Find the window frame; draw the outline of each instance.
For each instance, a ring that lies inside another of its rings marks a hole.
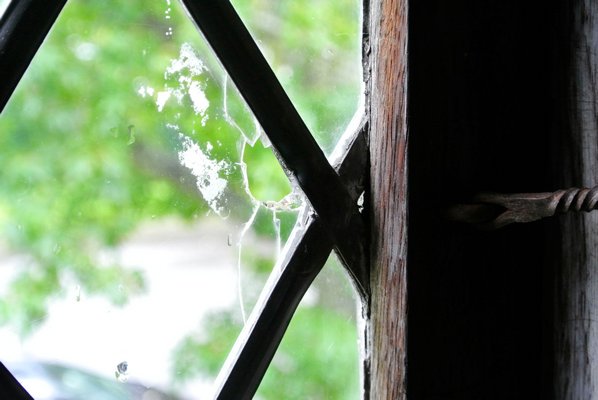
[[[261,125],[273,146],[275,153],[289,177],[299,184],[310,204],[303,212],[301,226],[295,228],[288,251],[284,254],[268,280],[252,313],[229,355],[216,381],[216,398],[251,398],[259,385],[301,299],[324,265],[331,251],[335,250],[352,279],[362,302],[364,316],[368,314],[369,294],[369,269],[367,265],[366,231],[364,220],[357,203],[365,188],[367,167],[367,135],[368,125],[365,121],[341,143],[340,158],[331,165],[301,118],[229,0],[212,1],[182,0],[183,5],[206,39]],[[10,3],[0,21],[0,113],[4,107],[63,7],[67,1],[24,0]],[[14,387],[15,379],[4,369],[0,369],[1,384]]]

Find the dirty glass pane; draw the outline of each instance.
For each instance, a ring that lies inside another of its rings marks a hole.
[[[176,1],[113,0],[102,2],[70,0],[0,119],[0,276],[0,356],[38,399],[68,394],[80,399],[102,390],[119,399],[125,393],[146,391],[145,385],[197,399],[207,389],[231,347],[295,221],[302,198],[287,181],[257,123]],[[358,1],[340,5],[276,3],[236,0],[237,5],[301,113],[328,153],[355,111],[360,90]],[[345,313],[310,295],[294,321],[291,338],[316,332],[332,340],[325,348],[346,349],[345,343],[355,342],[355,324]],[[308,393],[317,373],[326,373],[330,351],[292,352],[293,339],[285,339],[282,365],[300,365],[288,379],[308,386],[287,393]],[[356,382],[354,364],[339,362],[336,389],[326,386],[326,393],[340,393]],[[270,371],[260,390],[262,398],[272,398],[279,384]],[[316,293],[337,293],[316,283]],[[270,12],[280,24],[266,27]],[[332,327],[319,321],[345,319]],[[267,42],[268,30],[275,42]],[[338,290],[335,277],[330,285]]]
[[[361,2],[357,0],[322,1],[318,0],[301,1],[285,0],[232,0],[233,4],[244,21],[307,125],[326,154],[330,154],[338,140],[360,107],[362,93],[361,52]]]
[[[201,353],[183,353],[187,343],[198,338],[218,338],[219,332],[210,328],[213,318],[229,318],[231,331],[241,326],[296,219],[303,198],[289,183],[256,122],[180,6],[174,1],[115,0],[99,2],[70,0],[0,118],[0,333],[0,356],[37,398],[49,395],[88,399],[91,392],[143,391],[145,386],[198,398],[213,380],[197,361]],[[207,361],[225,357],[237,336],[233,334],[204,356]]]
[[[328,399],[359,400],[361,391],[359,370],[360,361],[358,340],[359,336],[357,320],[359,313],[355,299],[355,292],[348,277],[335,254],[333,252],[324,268],[306,294],[299,306],[258,390],[256,397],[264,399]]]

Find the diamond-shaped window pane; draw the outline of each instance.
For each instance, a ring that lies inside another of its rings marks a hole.
[[[301,202],[261,134],[261,129],[177,2],[151,3],[136,1],[89,2],[74,0],[69,1],[0,118],[1,148],[0,226],[4,248],[0,316],[5,324],[3,344],[11,348],[13,366],[26,353],[45,370],[57,362],[102,375],[137,381],[174,390],[185,386],[201,364],[194,359],[193,371],[187,371],[185,355],[177,352],[188,334],[208,335],[204,328],[211,315],[230,311],[232,321],[243,322],[244,309],[251,309],[263,277],[270,269],[294,222]],[[233,337],[217,351],[224,357],[232,345]]]
[[[0,226],[5,265],[0,288],[0,322],[4,323],[2,344],[17,371],[32,367],[59,382],[75,374],[82,381],[106,380],[106,385],[128,380],[201,395],[221,365],[295,221],[303,197],[289,183],[273,155],[263,131],[177,2],[152,3],[132,1],[89,2],[70,0],[0,118],[0,136],[3,186],[0,190]],[[356,106],[348,106],[346,91],[339,94],[346,103],[321,107],[338,95],[338,81],[318,95],[300,97],[299,85],[317,83],[292,78],[285,85],[316,132],[341,132]],[[278,38],[276,44],[261,43],[282,53],[292,40]],[[336,139],[319,136],[320,143],[329,150]],[[355,62],[355,82],[354,93],[359,93],[359,62]],[[311,68],[313,73],[321,67],[301,64],[296,71]],[[259,14],[245,17],[250,24]],[[22,364],[25,352],[33,357]],[[92,385],[81,390],[99,390]]]
[[[357,344],[359,337],[356,320],[358,311],[353,287],[335,254],[333,253],[301,302],[257,392],[256,397],[267,399],[285,398],[290,399],[360,399],[359,352]]]
[[[330,153],[358,110],[363,89],[361,75],[361,2],[357,0],[319,1],[268,0],[262,1],[232,0],[235,7],[246,24],[281,83],[305,122],[326,154]]]

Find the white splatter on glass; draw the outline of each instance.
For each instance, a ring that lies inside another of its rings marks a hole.
[[[286,241],[305,200],[300,190],[290,183],[273,154],[269,140],[213,54],[177,1],[108,0],[101,2],[69,0],[0,119],[0,264],[0,354],[17,358],[32,354],[37,368],[56,362],[74,376],[101,383],[113,398],[123,398],[122,391],[137,380],[157,390],[175,391],[192,398],[202,396],[211,382],[212,367],[225,357]],[[322,27],[312,35],[313,19],[322,11],[338,19],[341,13],[324,10],[326,1],[308,18],[286,18],[309,8],[286,0],[255,3],[238,0],[234,2],[251,28],[286,89],[327,154],[348,122],[342,118],[354,112],[350,92],[342,82],[360,70],[345,68],[342,59],[348,60],[345,36],[357,29],[344,21],[333,32]],[[327,302],[318,300],[327,289],[313,288],[305,308],[310,313]],[[304,37],[296,43],[297,26],[302,19]],[[0,0],[0,13],[9,2]],[[338,318],[325,313],[328,322]],[[91,398],[80,393],[73,398]]]

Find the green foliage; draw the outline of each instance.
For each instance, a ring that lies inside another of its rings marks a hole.
[[[200,376],[203,372],[215,377],[224,361],[224,358],[230,349],[230,345],[240,333],[242,324],[230,311],[225,311],[211,314],[204,322],[202,328],[210,334],[203,337],[186,336],[179,344],[173,355],[174,361],[172,375],[180,382],[184,382],[192,378]]]
[[[290,97],[323,149],[329,153],[356,109],[356,100],[361,92],[360,77],[354,67],[360,63],[360,27],[358,22],[360,13],[361,2],[353,0],[330,1],[312,0],[301,1],[283,0],[234,0],[233,3],[255,37]]]
[[[357,345],[357,338],[354,321],[348,320],[335,312],[319,307],[299,307],[267,372],[256,395],[260,399],[359,399],[359,384],[358,361],[355,352]],[[240,331],[242,325],[229,313],[214,313],[205,322],[205,328],[210,333],[208,337],[187,337],[179,345],[174,355],[175,361],[173,375],[183,381],[202,374],[216,375],[223,363],[230,346]]]
[[[316,307],[298,309],[275,357],[260,387],[257,396],[264,399],[359,399],[359,390],[358,358],[356,356],[357,340],[355,322],[323,308]]]
[[[135,2],[120,2],[118,15],[110,8],[95,2],[74,2],[66,8],[58,23],[31,66],[0,120],[0,162],[3,167],[0,171],[0,227],[5,241],[16,250],[32,258],[0,303],[2,322],[15,320],[22,333],[29,332],[29,323],[44,318],[47,299],[60,294],[60,282],[71,277],[87,292],[104,294],[116,304],[124,304],[130,294],[139,293],[143,288],[143,279],[138,273],[117,266],[101,265],[96,261],[100,249],[116,245],[143,219],[175,213],[188,218],[203,208],[194,196],[181,192],[166,176],[149,176],[136,160],[135,136],[149,143],[164,142],[164,126],[135,92],[132,79],[139,71],[140,57],[130,57],[130,46],[157,46],[163,40],[155,29],[146,29],[152,19],[160,20],[162,10],[156,7],[143,15]],[[122,25],[132,23],[137,29],[118,31],[108,21]],[[152,60],[154,77],[161,74],[157,60]],[[150,56],[167,62],[167,55],[159,52]],[[101,68],[96,64],[94,60],[101,60]]]
[[[227,182],[226,197],[221,203],[223,214],[241,223],[247,221],[257,203],[261,205],[252,228],[260,235],[274,237],[273,208],[280,219],[283,240],[288,236],[297,215],[276,205],[292,188],[269,147],[260,140],[261,130],[190,20],[175,2],[149,2],[138,0],[70,0],[0,118],[0,228],[3,244],[28,260],[0,299],[0,324],[12,324],[23,334],[28,334],[46,317],[49,300],[65,295],[64,282],[80,285],[82,292],[104,296],[116,305],[124,305],[131,296],[145,291],[144,277],[137,271],[122,267],[113,260],[101,261],[100,253],[119,245],[143,221],[174,215],[190,221],[210,212],[210,206],[198,191],[195,178],[182,166],[178,155],[184,146],[183,138],[189,138],[212,159],[226,165],[217,174]],[[359,64],[358,23],[359,3],[355,0],[298,2],[289,0],[235,0],[234,4],[250,27],[288,93],[325,152],[329,152],[355,110],[361,80],[354,67]],[[266,398],[280,398],[280,381],[288,381],[283,398],[349,398],[357,386],[342,381],[347,367],[333,369],[330,365],[353,365],[340,348],[355,347],[351,325],[323,308],[301,309],[293,330],[259,393]],[[238,323],[224,315],[207,323],[209,338],[184,340],[176,357],[181,378],[204,372],[214,373],[238,332]],[[193,58],[201,61],[200,71],[190,65],[174,68],[188,42]],[[255,265],[256,273],[267,273],[273,264],[246,251],[243,260]],[[200,88],[210,106],[201,111],[189,93],[192,84]],[[310,338],[311,330],[322,329],[325,339]],[[312,350],[291,355],[293,346],[303,348],[309,344]],[[243,182],[243,163],[247,166],[249,196]],[[162,105],[159,95],[171,95]]]

